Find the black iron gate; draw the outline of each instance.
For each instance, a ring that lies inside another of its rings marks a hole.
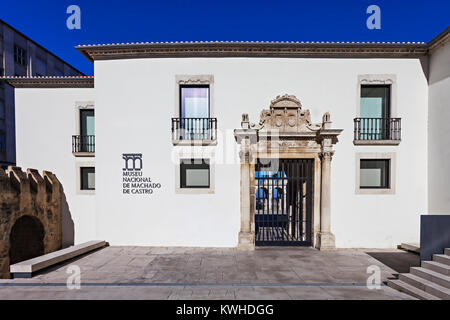
[[[298,245],[311,246],[312,187],[314,159],[258,159],[255,168],[255,244],[262,246],[280,246],[284,245],[289,246]]]

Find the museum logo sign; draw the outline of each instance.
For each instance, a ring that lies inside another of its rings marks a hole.
[[[123,194],[153,194],[154,190],[161,188],[161,184],[153,182],[151,178],[147,176],[143,176],[143,158],[141,153],[126,153],[121,155],[124,161],[124,165],[122,175],[123,190]]]

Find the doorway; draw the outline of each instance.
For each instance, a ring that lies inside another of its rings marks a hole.
[[[314,159],[258,159],[255,165],[255,245],[262,246],[312,246],[311,227],[314,166]]]

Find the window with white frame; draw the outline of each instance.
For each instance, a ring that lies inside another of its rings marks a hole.
[[[360,188],[368,189],[373,188],[389,189],[390,159],[360,159]]]
[[[358,75],[358,99],[356,117],[354,120],[354,145],[372,145],[376,144],[397,145],[401,142],[401,118],[397,118],[396,105],[396,74],[387,75],[379,74]]]
[[[95,190],[95,167],[80,167],[80,190]]]
[[[210,188],[210,165],[208,159],[180,159],[180,188]]]
[[[356,194],[395,194],[396,160],[396,156],[395,152],[383,152],[379,153],[375,152],[363,152],[359,153],[356,153]]]

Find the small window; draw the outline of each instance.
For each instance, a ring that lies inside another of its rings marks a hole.
[[[15,62],[21,65],[26,66],[26,58],[27,54],[25,49],[24,49],[19,46],[15,45],[14,48],[14,58]]]
[[[95,190],[95,167],[82,167],[80,168],[81,186],[81,190]]]
[[[210,167],[209,160],[201,159],[182,159],[180,165],[180,179],[181,177],[180,186],[182,188],[210,188]]]
[[[360,188],[365,189],[377,188],[382,189],[390,189],[390,183],[389,179],[390,173],[390,159],[360,159]]]

